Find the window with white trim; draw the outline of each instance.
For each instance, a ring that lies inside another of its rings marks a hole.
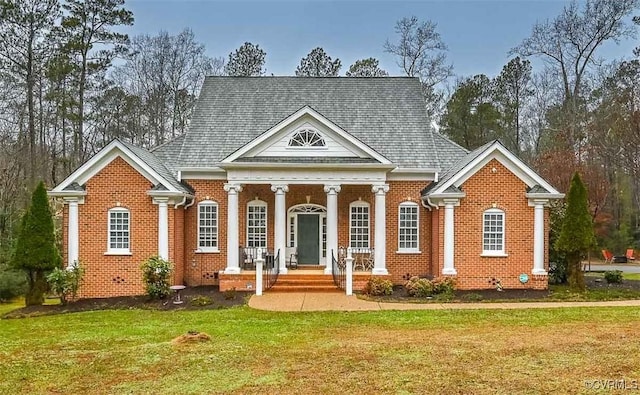
[[[350,247],[355,248],[369,248],[370,246],[369,242],[370,234],[370,207],[369,203],[362,201],[357,201],[350,204]]]
[[[404,202],[399,205],[398,234],[398,247],[399,251],[418,251],[419,247],[419,215],[418,204],[411,202]]]
[[[314,147],[325,147],[326,143],[323,137],[317,131],[310,129],[304,129],[293,134],[291,138],[288,143],[288,147],[301,147],[305,148]]]
[[[119,254],[126,254],[130,253],[130,212],[127,208],[117,207],[108,210],[108,253]]]
[[[198,250],[204,252],[218,252],[218,204],[213,201],[203,201],[198,204]]]
[[[483,212],[483,254],[490,255],[503,255],[505,252],[504,240],[505,234],[505,212],[499,209],[489,209]]]
[[[247,247],[254,247],[267,248],[267,203],[259,200],[255,200],[248,203],[247,208]]]

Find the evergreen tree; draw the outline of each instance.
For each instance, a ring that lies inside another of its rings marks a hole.
[[[341,66],[341,61],[338,59],[333,60],[321,47],[317,47],[310,52],[306,57],[302,58],[300,64],[296,70],[296,76],[317,77],[337,77]]]
[[[592,220],[588,206],[587,191],[578,173],[575,173],[572,179],[570,187],[567,196],[567,203],[566,210],[559,237],[556,241],[556,249],[565,253],[567,261],[567,272],[570,289],[584,291],[586,287],[583,273],[581,269],[581,262],[583,254],[587,252],[589,248],[595,245],[595,239]]]
[[[225,73],[230,76],[261,76],[265,74],[264,63],[265,65],[266,52],[259,48],[259,45],[255,45],[249,42],[246,42],[234,52],[229,54],[229,60],[224,69]]]
[[[26,305],[41,305],[44,301],[44,294],[47,288],[46,273],[55,268],[61,266],[61,258],[55,245],[54,224],[44,183],[40,182],[33,193],[31,204],[24,215],[13,258],[13,265],[26,273],[28,280],[28,289],[25,299]]]
[[[374,58],[368,58],[366,59],[357,60],[354,64],[352,64],[346,74],[347,77],[387,77],[389,73],[379,67],[379,61]]]

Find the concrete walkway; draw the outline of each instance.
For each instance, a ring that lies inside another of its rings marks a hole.
[[[520,309],[543,308],[590,307],[608,307],[635,306],[640,307],[640,300],[634,300],[599,302],[529,302],[495,303],[488,302],[482,303],[394,303],[367,301],[359,299],[355,296],[347,296],[343,293],[266,293],[261,296],[252,296],[249,301],[249,306],[256,309],[274,311],[368,311],[391,310],[451,310],[474,309]]]

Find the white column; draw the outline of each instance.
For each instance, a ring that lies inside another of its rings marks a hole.
[[[78,264],[79,256],[79,230],[78,207],[78,198],[76,197],[63,198],[68,204],[68,226],[67,233],[68,263],[67,268],[70,269],[74,267]]]
[[[389,190],[389,185],[386,184],[382,185],[372,185],[372,192],[375,193],[375,225],[374,248],[375,248],[373,275],[384,275],[388,274],[386,267],[386,194]]]
[[[454,227],[454,205],[459,201],[455,200],[444,200],[445,207],[444,210],[444,265],[442,273],[444,275],[456,275],[457,272],[454,266],[454,248],[455,244],[454,235],[455,230]]]
[[[228,193],[227,216],[227,266],[225,270],[225,274],[240,274],[239,257],[239,250],[238,209],[238,193],[242,191],[242,186],[238,184],[224,184],[224,190]]]
[[[158,204],[158,256],[165,260],[169,260],[169,242],[168,219],[168,198],[156,198],[154,199]]]
[[[548,202],[545,200],[536,200],[533,202],[534,206],[534,236],[533,267],[532,274],[537,275],[546,275],[547,273],[544,268],[544,205]]]
[[[326,261],[325,274],[332,274],[332,253],[337,259],[338,249],[338,206],[337,195],[341,189],[341,185],[325,185],[324,190],[327,195],[326,201],[327,215],[326,219],[327,223],[326,235],[327,239],[327,257]]]
[[[280,253],[279,263],[280,268],[280,273],[287,274],[285,251],[286,253],[286,228],[287,224],[286,217],[286,192],[288,192],[288,185],[272,185],[271,189],[275,194],[275,208],[274,231],[274,254],[278,254],[278,249]]]

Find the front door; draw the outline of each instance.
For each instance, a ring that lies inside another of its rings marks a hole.
[[[297,219],[297,242],[298,264],[319,264],[319,214],[298,214]]]

